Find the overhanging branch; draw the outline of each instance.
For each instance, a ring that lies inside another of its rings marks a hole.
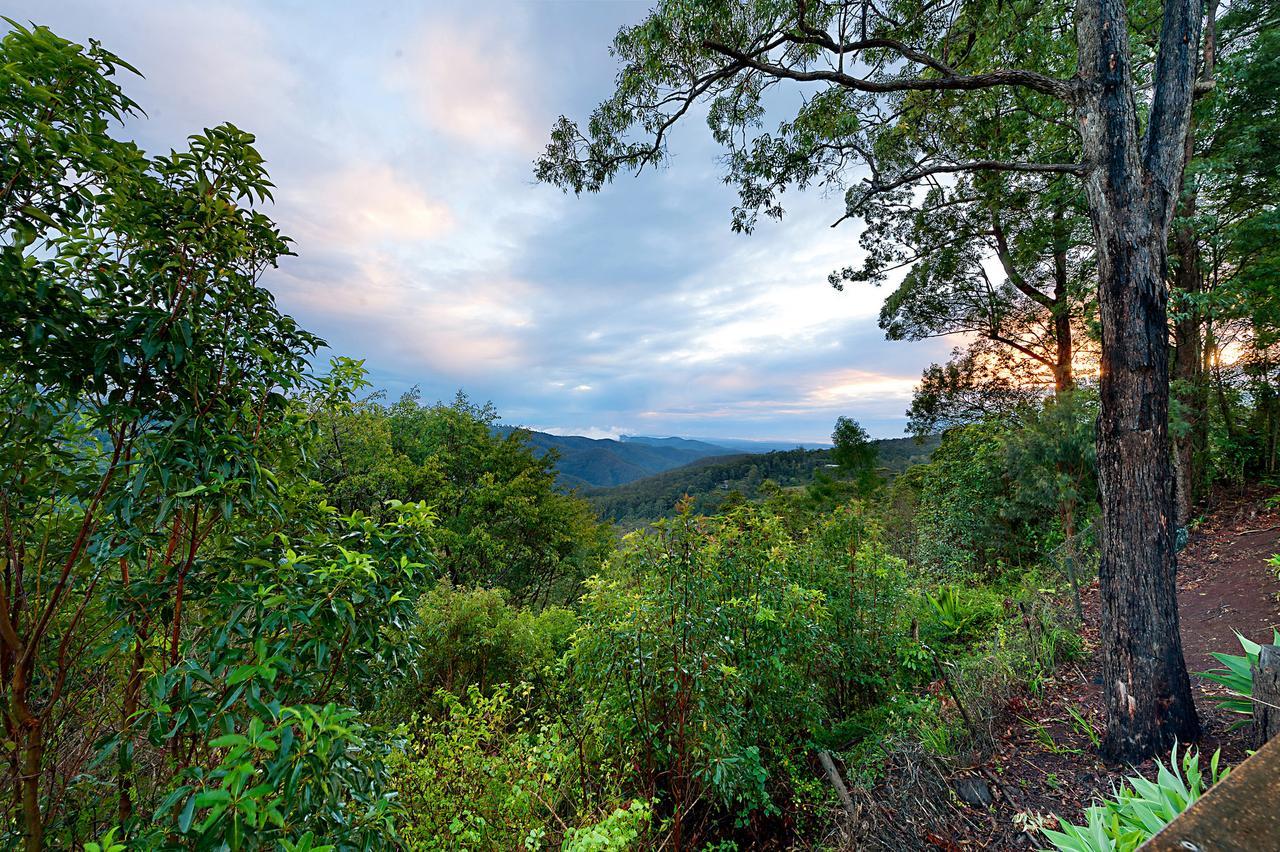
[[[1075,80],[1064,80],[1023,69],[998,70],[975,75],[957,75],[940,72],[941,76],[931,78],[917,77],[883,80],[874,80],[849,74],[839,70],[806,70],[778,64],[761,58],[762,54],[751,54],[712,40],[703,41],[703,48],[734,60],[744,66],[771,76],[803,82],[824,82],[867,93],[888,93],[914,91],[976,90],[1008,86],[1027,88],[1073,103],[1077,96],[1078,86]],[[911,50],[909,55],[898,52],[906,59],[928,65],[936,70],[947,67],[932,58],[915,59],[916,51]],[[891,39],[873,39],[865,43],[867,48],[878,47],[893,49]]]
[[[1079,163],[1044,163],[989,160],[976,160],[957,163],[941,163],[911,170],[885,183],[874,181],[868,183],[858,204],[851,204],[850,209],[854,211],[873,196],[885,193],[933,175],[983,171],[1016,172],[1025,173],[1085,175],[1086,165]]]

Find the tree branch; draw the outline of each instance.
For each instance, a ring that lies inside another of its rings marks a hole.
[[[1142,162],[1150,183],[1160,191],[1156,199],[1158,222],[1167,223],[1179,194],[1186,157],[1183,143],[1190,120],[1196,80],[1196,56],[1201,28],[1202,0],[1169,0],[1164,8],[1154,79],[1154,96],[1142,148]]]
[[[911,170],[886,183],[870,182],[862,199],[857,205],[850,205],[854,210],[874,195],[881,194],[933,175],[977,171],[991,171],[1033,173],[1055,173],[1082,176],[1086,173],[1086,165],[1079,163],[1041,163],[980,160],[960,163],[943,163]]]
[[[862,92],[883,93],[922,91],[974,90],[1010,86],[1029,88],[1069,102],[1075,102],[1079,88],[1075,80],[1062,80],[1031,71],[1019,69],[999,70],[973,75],[943,75],[936,78],[915,77],[881,81],[851,75],[839,70],[802,70],[773,63],[716,41],[708,40],[703,42],[703,48],[732,59],[744,66],[775,77],[804,82],[825,82]],[[887,44],[890,40],[868,40]]]
[[[1047,309],[1053,310],[1055,300],[1029,284],[1018,270],[1014,266],[1004,230],[1000,223],[998,214],[993,207],[992,213],[993,235],[996,241],[997,256],[1010,282],[1021,292],[1029,298]]]

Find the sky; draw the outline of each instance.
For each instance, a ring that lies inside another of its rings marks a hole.
[[[838,415],[854,417],[875,437],[901,436],[912,389],[925,365],[945,358],[955,341],[886,342],[875,320],[887,290],[866,286],[834,291],[826,274],[857,260],[857,222],[829,228],[843,211],[839,196],[792,194],[784,221],[762,223],[753,235],[732,234],[728,223],[735,192],[722,181],[721,153],[698,117],[689,116],[670,138],[670,165],[621,178],[597,195],[575,197],[534,182],[532,166],[559,114],[582,119],[611,92],[616,65],[607,48],[617,28],[643,19],[645,3],[550,0],[493,2],[397,2],[10,0],[5,13],[81,42],[95,37],[145,75],[122,83],[147,112],[124,130],[154,154],[182,146],[187,135],[227,121],[255,134],[277,189],[269,213],[295,242],[296,253],[262,279],[284,310],[328,342],[330,353],[364,359],[372,381],[393,398],[416,384],[425,400],[451,399],[456,389],[496,405],[504,422],[560,433],[604,437],[631,434],[826,441]]]

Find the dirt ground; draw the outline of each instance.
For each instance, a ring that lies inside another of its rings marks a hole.
[[[1134,774],[1135,767],[1108,767],[1097,757],[1094,739],[1104,730],[1097,634],[1097,582],[1083,595],[1087,627],[1084,636],[1088,659],[1061,670],[1039,695],[1014,698],[1004,713],[994,753],[950,776],[951,787],[975,782],[992,796],[990,806],[966,804],[953,796],[947,806],[934,809],[947,824],[918,832],[920,849],[1038,849],[1047,845],[1034,826],[1056,827],[1054,814],[1076,822],[1095,797],[1108,795],[1123,776]],[[1213,511],[1193,528],[1187,546],[1179,556],[1179,603],[1184,652],[1192,678],[1203,731],[1200,747],[1206,757],[1219,748],[1226,763],[1237,764],[1246,754],[1248,730],[1232,726],[1239,718],[1218,709],[1212,699],[1226,690],[1195,674],[1217,666],[1212,652],[1241,653],[1235,631],[1257,642],[1271,642],[1273,628],[1280,627],[1280,582],[1267,560],[1280,551],[1280,511],[1266,505],[1273,492],[1254,489],[1219,495]],[[1069,711],[1069,707],[1092,727],[1093,737]],[[1150,777],[1154,766],[1149,762],[1135,769]]]

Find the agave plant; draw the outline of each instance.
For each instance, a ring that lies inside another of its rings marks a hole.
[[[1060,820],[1062,831],[1044,829],[1043,833],[1059,852],[1132,852],[1189,807],[1207,788],[1227,775],[1228,769],[1219,767],[1219,753],[1215,752],[1211,760],[1207,780],[1199,765],[1199,753],[1187,748],[1179,761],[1178,748],[1175,744],[1168,766],[1157,760],[1158,771],[1154,782],[1137,775],[1127,778],[1125,786],[1116,790],[1113,797],[1087,809],[1085,825],[1079,826]]]
[[[1236,727],[1246,724],[1253,713],[1252,688],[1252,670],[1258,660],[1261,646],[1236,632],[1237,638],[1245,653],[1241,655],[1234,655],[1215,653],[1212,656],[1222,663],[1223,667],[1200,673],[1201,676],[1227,687],[1232,696],[1214,699],[1218,706],[1247,718],[1236,723]],[[1273,644],[1280,644],[1280,630],[1273,630]]]

